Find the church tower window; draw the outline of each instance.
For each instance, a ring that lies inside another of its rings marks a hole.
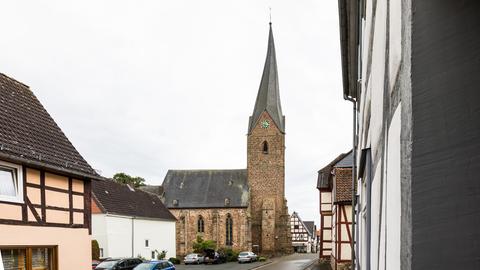
[[[264,141],[263,144],[263,152],[264,154],[268,154],[268,152],[269,150],[267,141]]]
[[[198,217],[197,224],[197,232],[200,233],[204,233],[204,220],[202,216],[201,215]]]
[[[233,222],[232,218],[230,214],[227,215],[226,224],[226,245],[228,246],[232,246],[233,242]]]

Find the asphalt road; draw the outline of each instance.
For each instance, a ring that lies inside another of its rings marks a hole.
[[[303,270],[313,262],[317,260],[319,254],[293,254],[291,255],[274,259],[268,262],[260,262],[240,264],[236,262],[216,265],[176,265],[176,270],[211,270],[209,269],[218,270],[222,269],[233,270],[246,270],[254,268],[261,270]]]

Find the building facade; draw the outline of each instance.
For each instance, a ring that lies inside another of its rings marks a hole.
[[[28,86],[0,73],[0,252],[0,269],[46,269],[51,270],[74,269],[89,269],[91,261],[91,214],[90,209],[91,181],[100,178],[78,152],[34,95]]]
[[[159,197],[153,194],[121,184],[115,182],[109,179],[105,179],[100,181],[95,181],[92,186],[92,238],[98,241],[100,252],[100,258],[131,257],[142,257],[148,259],[157,259],[157,257],[162,251],[166,251],[167,258],[172,257],[176,257],[175,227],[176,219],[163,204]]]
[[[392,1],[352,1],[340,0],[339,4],[344,98],[353,102],[356,125],[354,135],[359,139],[355,142],[358,183],[355,221],[355,269],[480,269],[480,247],[475,239],[480,239],[480,203],[480,184],[477,173],[480,168],[480,93],[477,88],[480,83],[480,38],[478,34],[480,7],[479,1],[414,0]]]
[[[220,247],[230,247],[238,249],[250,250],[264,254],[291,253],[291,244],[288,209],[285,197],[285,118],[281,109],[277,67],[274,42],[272,29],[270,24],[267,55],[261,81],[253,113],[249,120],[247,139],[247,170],[207,170],[212,173],[212,177],[205,177],[202,172],[194,171],[172,171],[167,174],[163,186],[165,203],[178,219],[177,234],[178,251],[181,255],[191,250],[192,240],[198,235],[215,238]],[[207,194],[215,194],[210,198],[205,198],[200,201],[184,194],[185,190],[190,190],[190,185],[195,185],[200,182],[201,190]],[[195,224],[200,217],[211,224],[206,232],[200,232]],[[185,181],[171,175],[186,174]],[[230,187],[231,181],[242,184],[237,187]],[[225,224],[230,218],[236,218],[230,226]],[[218,191],[216,187],[225,187]],[[231,180],[232,171],[235,171]],[[171,181],[179,184],[172,184]]]
[[[340,155],[330,163],[319,171],[318,176],[317,186],[320,196],[320,216],[321,220],[320,251],[319,258],[329,260],[333,269],[337,269],[342,266],[351,264],[352,254],[352,241],[353,237],[352,226],[352,177],[353,155],[351,151]]]
[[[316,253],[316,241],[315,226],[313,221],[302,221],[302,220],[297,212],[293,212],[290,218],[290,224],[292,243],[292,247],[294,252],[303,253]]]

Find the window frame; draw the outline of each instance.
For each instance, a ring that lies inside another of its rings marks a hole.
[[[0,193],[0,201],[19,203],[24,203],[24,186],[23,169],[21,165],[16,164],[3,161],[0,161],[0,168],[7,170],[12,171],[15,179],[13,179],[14,183],[14,186],[16,195],[14,196],[2,195]]]
[[[0,250],[11,249],[21,250],[25,250],[26,267],[25,270],[31,270],[33,269],[32,260],[32,249],[38,248],[42,248],[51,249],[51,270],[58,270],[58,246],[40,245],[36,246],[0,246]],[[0,252],[0,263],[4,264],[3,263],[3,260]]]

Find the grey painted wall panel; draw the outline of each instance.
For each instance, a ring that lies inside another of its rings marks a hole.
[[[413,0],[412,75],[413,150],[412,155],[412,269],[480,269],[480,1],[476,0],[453,1],[445,0]]]

